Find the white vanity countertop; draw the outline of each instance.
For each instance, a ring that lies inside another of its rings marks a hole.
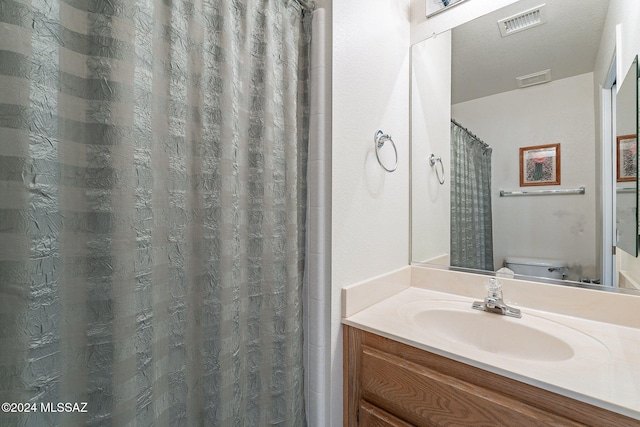
[[[600,300],[603,309],[634,309],[631,317],[637,317],[640,310],[640,297],[615,294],[569,287],[558,285],[550,285],[505,279],[502,284],[506,303],[522,310],[522,319],[516,319],[471,309],[472,301],[482,299],[485,293],[482,276],[412,266],[375,279],[348,287],[343,292],[343,323],[468,364],[640,420],[640,330],[629,316],[613,313],[608,317],[602,313],[595,315],[596,319],[575,316],[595,304],[591,299]],[[414,321],[412,315],[422,307],[451,308],[465,315],[496,316],[500,321],[515,322],[549,331],[552,336],[564,330],[569,332],[567,341],[576,351],[572,358],[548,361],[531,359],[524,355],[516,357],[490,352],[434,335]],[[522,301],[527,299],[528,289],[535,294],[534,308],[508,300],[510,290]],[[554,312],[539,309],[536,304],[544,301],[540,294],[549,291]],[[621,321],[614,323],[603,321],[599,317]],[[452,289],[452,292],[442,292],[442,288]],[[562,295],[566,302],[556,301]],[[475,298],[465,294],[479,294]]]

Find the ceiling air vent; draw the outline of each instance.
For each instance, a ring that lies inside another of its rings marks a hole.
[[[551,81],[551,69],[546,70],[527,75],[518,77],[516,77],[517,83],[519,88],[523,88],[535,85],[546,83]]]
[[[541,5],[536,7],[498,21],[498,25],[502,36],[503,37],[546,23],[546,4]]]

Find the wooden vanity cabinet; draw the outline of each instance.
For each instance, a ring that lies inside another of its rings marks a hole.
[[[344,427],[472,426],[476,427],[577,426],[610,427],[640,426],[640,421],[468,365],[370,333],[344,325]]]

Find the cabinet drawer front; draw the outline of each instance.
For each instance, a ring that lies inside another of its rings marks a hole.
[[[360,400],[359,411],[359,425],[369,427],[416,427],[403,421],[383,410],[365,401]]]
[[[577,426],[581,425],[561,417],[550,414],[508,397],[443,374],[370,347],[363,346],[362,361],[361,391],[364,399],[404,420],[417,425],[441,426],[466,425],[477,427],[516,426],[522,427],[547,425],[562,426]]]

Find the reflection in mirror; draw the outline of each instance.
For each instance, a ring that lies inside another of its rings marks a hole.
[[[614,189],[601,190],[596,117],[600,117],[600,106],[596,104],[594,70],[609,4],[609,0],[546,0],[542,14],[546,21],[531,28],[502,37],[497,24],[499,20],[541,6],[539,1],[521,0],[495,12],[412,46],[412,185],[411,204],[412,262],[446,265],[454,265],[454,209],[459,209],[473,218],[475,214],[470,206],[454,207],[452,183],[457,172],[450,143],[452,118],[492,149],[490,195],[493,244],[493,265],[482,269],[496,271],[507,264],[519,274],[560,278],[570,282],[600,283],[602,251],[601,198]],[[531,187],[521,187],[519,154],[522,147],[551,146],[558,146],[558,177]],[[431,153],[442,157],[449,176],[441,186],[427,159]],[[500,197],[501,190],[508,192],[543,192],[542,196]],[[585,187],[585,192],[547,194],[551,190],[577,190]],[[477,240],[474,233],[461,233],[469,241]]]
[[[637,176],[638,172],[637,159],[637,141],[638,119],[637,111],[638,87],[638,62],[636,57],[618,90],[616,98],[616,213],[617,247],[634,256],[638,257],[638,228],[637,205],[638,197]]]

